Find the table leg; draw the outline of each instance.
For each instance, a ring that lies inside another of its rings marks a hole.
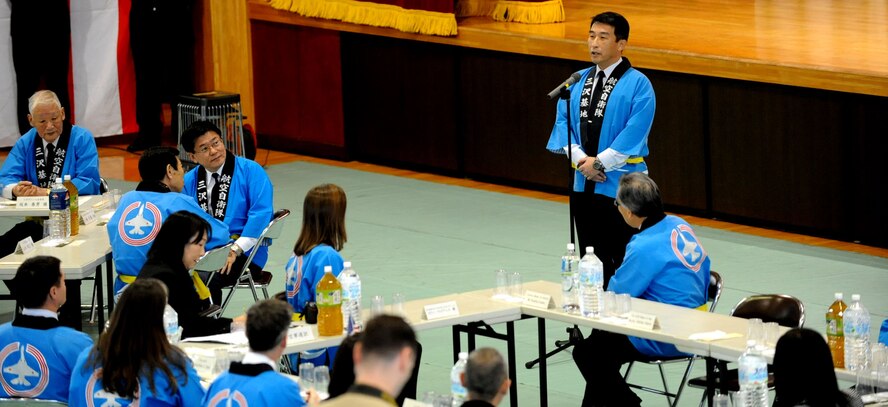
[[[455,325],[452,328],[453,355],[453,363],[455,364],[458,360],[458,355],[461,351],[461,342],[460,331],[459,326]]]
[[[510,321],[506,323],[507,331],[507,345],[508,363],[509,375],[511,380],[510,393],[510,406],[518,406],[517,387],[516,348],[515,341],[514,321]]]
[[[110,253],[106,255],[106,268],[105,266],[107,284],[106,285],[108,304],[108,314],[109,320],[113,310],[114,302],[114,290],[113,259]]]
[[[540,407],[547,407],[547,365],[546,352],[547,354],[546,345],[546,322],[545,318],[537,318],[538,324],[538,349],[540,393]]]
[[[100,265],[96,267],[96,273],[94,283],[96,286],[96,290],[94,290],[96,293],[97,304],[98,322],[98,331],[100,335],[103,332],[105,323],[104,304],[104,295],[102,289],[103,280],[102,275],[102,266]]]

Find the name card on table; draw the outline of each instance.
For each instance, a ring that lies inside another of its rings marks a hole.
[[[447,302],[427,305],[423,306],[422,319],[427,320],[433,320],[448,317],[453,317],[459,315],[458,307],[455,301],[449,301]]]
[[[85,209],[81,211],[79,213],[82,225],[89,225],[94,223],[98,220],[93,209]]]
[[[15,252],[17,254],[28,254],[36,249],[32,238],[29,236],[18,242]]]
[[[631,311],[628,315],[628,326],[637,328],[641,328],[651,330],[659,328],[659,324],[655,315],[642,313],[634,311]]]
[[[433,405],[428,403],[421,402],[410,398],[405,398],[404,402],[401,407],[433,407]]]
[[[205,376],[212,376],[216,364],[215,351],[211,349],[191,348],[184,348],[185,352],[191,360],[196,371]]]
[[[16,202],[16,208],[23,209],[49,209],[49,196],[24,196],[22,197],[17,197]]]
[[[532,307],[542,309],[548,309],[556,307],[554,301],[550,295],[545,294],[529,290],[526,290],[525,293],[523,304]]]
[[[306,342],[315,339],[312,329],[306,325],[297,325],[297,326],[290,328],[287,335],[287,340],[288,344],[298,343],[302,342]]]

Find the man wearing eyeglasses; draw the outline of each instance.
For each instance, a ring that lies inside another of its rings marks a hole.
[[[267,247],[255,247],[259,236],[273,217],[273,186],[263,168],[252,160],[235,156],[226,149],[219,128],[209,121],[196,121],[181,134],[180,142],[191,160],[199,165],[185,175],[184,193],[195,198],[205,212],[228,225],[230,233],[236,239],[226,265],[211,281],[209,286],[214,303],[221,303],[221,289],[236,283],[252,249],[257,251],[249,268],[255,280],[264,280],[262,270],[267,260]]]

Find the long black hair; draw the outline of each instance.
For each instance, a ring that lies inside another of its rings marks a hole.
[[[776,393],[775,406],[788,406],[805,405],[813,407],[850,406],[847,396],[839,391],[831,355],[829,348],[821,334],[809,329],[797,328],[789,331],[780,338],[776,346],[773,368]]]
[[[210,223],[192,212],[183,210],[171,214],[164,222],[147,255],[147,261],[158,261],[178,269],[186,268],[182,262],[185,248],[187,244],[199,242],[205,235],[209,241],[211,234]]]

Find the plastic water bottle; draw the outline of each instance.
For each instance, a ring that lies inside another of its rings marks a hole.
[[[581,314],[585,317],[597,318],[601,316],[603,293],[603,264],[594,253],[594,249],[591,245],[586,248],[586,253],[580,261],[579,266],[579,280],[580,308]]]
[[[462,385],[461,376],[465,369],[468,357],[468,352],[460,352],[458,355],[458,360],[451,370],[451,385],[452,407],[458,407],[462,405],[467,396],[467,389]]]
[[[68,191],[63,184],[62,178],[56,178],[55,182],[52,186],[49,197],[50,219],[54,222],[50,232],[50,236],[51,240],[64,240],[70,237],[70,226],[69,222],[70,218],[69,195]]]
[[[843,301],[843,293],[835,293],[835,300],[829,307],[826,314],[826,333],[828,345],[833,359],[834,367],[839,368],[844,368],[844,339],[843,316],[847,306]]]
[[[173,344],[178,343],[179,337],[179,326],[178,315],[176,311],[167,303],[163,315],[163,320],[164,328],[168,341]]]
[[[861,303],[859,294],[852,294],[852,304],[845,310],[843,318],[844,342],[844,355],[845,369],[853,371],[861,371],[867,368],[870,350],[870,315],[868,311]]]
[[[347,331],[351,327],[350,333],[362,332],[363,326],[361,308],[362,294],[362,290],[360,278],[356,272],[352,267],[352,263],[346,260],[343,271],[340,274],[339,279],[342,286],[343,321],[343,325]]]
[[[747,343],[747,349],[741,356],[738,361],[738,375],[740,391],[745,394],[745,407],[768,407],[770,404],[768,398],[768,389],[767,385],[768,379],[767,365],[766,361],[756,348],[756,342],[750,339]]]
[[[342,292],[342,285],[332,273],[332,266],[324,266],[324,274],[317,284],[316,289],[316,301],[318,308],[318,331],[320,336],[332,336],[341,335],[343,331]]]
[[[70,216],[69,220],[70,230],[70,235],[75,237],[79,232],[79,224],[80,220],[79,215],[79,193],[77,188],[71,180],[71,175],[64,175],[64,180],[63,184],[68,191],[69,199]]]
[[[573,243],[568,243],[566,252],[561,259],[562,304],[563,311],[570,313],[579,313],[578,294],[575,282],[577,279],[579,259]]]

